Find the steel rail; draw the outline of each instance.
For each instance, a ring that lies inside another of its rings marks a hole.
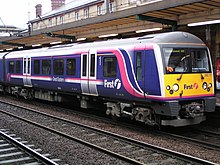
[[[0,136],[4,137],[5,139],[16,146],[17,146],[24,151],[24,152],[29,154],[42,163],[48,165],[58,165],[57,163],[53,161],[39,153],[27,146],[15,139],[11,137],[2,131],[0,131]]]
[[[116,153],[106,149],[93,144],[80,139],[69,135],[67,134],[56,130],[45,126],[40,124],[26,119],[21,117],[19,117],[11,113],[0,110],[0,112],[8,115],[18,119],[26,122],[33,125],[46,130],[56,134],[64,137],[71,140],[75,141],[79,143],[87,146],[93,148],[110,155],[115,157],[119,159],[127,162],[132,164],[139,165],[144,165],[144,164],[140,162],[135,160],[122,155]]]
[[[185,136],[171,133],[160,131],[159,130],[158,134],[169,136],[180,139],[185,140],[189,142],[196,143],[194,144],[199,144],[200,147],[201,145],[207,148],[216,150],[220,151],[220,145],[214,144],[209,142],[203,141],[198,139]]]
[[[91,129],[107,135],[116,137],[122,139],[131,143],[136,143],[137,145],[141,145],[141,146],[150,148],[155,151],[158,151],[170,156],[174,156],[179,158],[180,159],[188,162],[192,162],[202,164],[208,164],[212,165],[215,164],[215,163],[202,159],[185,154],[167,149],[162,147],[157,146],[147,143],[139,141],[120,135],[116,134],[106,131],[96,128],[92,127],[76,122],[71,121],[66,119],[61,118],[41,112],[21,106],[13,105],[14,106],[27,109],[33,111],[33,112],[41,114],[46,115],[53,118],[74,124],[84,127],[88,129]],[[68,138],[72,139],[81,143],[84,143],[84,141],[80,139],[73,137],[56,130],[43,126],[39,124],[20,117],[18,117],[13,114],[4,111],[0,111],[2,112],[17,118],[27,122],[35,125],[53,132]],[[110,152],[105,149],[103,150],[98,146],[97,145],[97,149],[102,151],[103,152],[107,152],[111,155],[114,155],[111,150]],[[85,142],[85,144],[94,148],[96,146],[88,144],[88,142]],[[135,161],[131,163],[137,164],[135,163],[140,164],[136,161]],[[124,160],[125,159],[124,156],[120,159]],[[115,156],[118,157],[118,155]]]

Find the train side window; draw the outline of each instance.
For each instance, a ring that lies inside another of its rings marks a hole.
[[[17,75],[19,73],[21,73],[21,61],[16,61],[16,71]]]
[[[136,52],[136,76],[137,80],[142,80],[142,52]]]
[[[42,60],[42,74],[51,74],[51,61],[49,60]]]
[[[26,66],[25,68],[26,64],[26,60],[23,60],[23,73],[26,73]]]
[[[83,55],[83,65],[82,72],[82,76],[86,76],[87,74],[87,55]]]
[[[15,66],[14,61],[9,61],[9,73],[12,73],[10,74],[14,73],[14,68]]]
[[[76,59],[67,59],[66,64],[66,75],[69,75],[74,76],[76,73]]]
[[[91,54],[90,68],[90,76],[93,77],[95,76],[95,54]]]
[[[104,60],[103,68],[104,68],[103,72],[103,76],[105,77],[109,77],[113,78],[117,76],[117,61],[116,57],[105,57]]]
[[[64,73],[64,59],[55,59],[53,62],[53,71],[54,75],[63,75]]]
[[[31,58],[26,59],[28,60],[28,62],[27,65],[28,63],[27,68],[27,74],[30,74],[31,61]]]
[[[34,74],[40,74],[40,60],[34,60]]]

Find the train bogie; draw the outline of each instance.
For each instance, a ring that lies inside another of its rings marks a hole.
[[[205,120],[204,112],[210,112],[214,111],[215,102],[214,91],[214,82],[212,66],[209,51],[202,41],[196,37],[188,33],[180,32],[167,33],[147,36],[140,38],[136,38],[121,40],[117,40],[80,44],[67,45],[65,46],[13,52],[10,52],[4,55],[0,55],[0,68],[6,68],[0,71],[1,87],[9,93],[15,94],[27,98],[36,98],[51,101],[62,101],[66,95],[75,98],[79,101],[82,108],[88,108],[97,107],[98,103],[103,104],[106,108],[106,114],[116,117],[126,117],[150,125],[166,125],[179,126],[197,124]]]

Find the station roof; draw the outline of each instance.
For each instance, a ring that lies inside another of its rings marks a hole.
[[[14,36],[10,37],[2,38],[0,42],[0,50],[6,49],[14,47],[25,46],[29,46],[37,44],[44,44],[46,45],[53,42],[62,41],[66,41],[74,39],[74,34],[78,34],[80,36],[81,33],[91,38],[96,37],[101,34],[108,34],[110,30],[113,34],[113,32],[117,32],[121,34],[131,33],[135,33],[135,29],[144,22],[153,22],[156,24],[164,24],[173,26],[178,25],[176,26],[186,25],[189,23],[212,20],[220,19],[220,0],[163,0],[153,3],[147,4],[103,15],[73,22],[39,30],[29,33],[25,33],[20,36]]]
[[[0,32],[19,32],[24,30],[25,29],[21,29],[11,25],[0,25]]]

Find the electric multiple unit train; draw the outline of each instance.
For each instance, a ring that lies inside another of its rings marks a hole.
[[[216,99],[214,93],[214,80],[210,52],[204,43],[197,37],[189,33],[183,32],[170,32],[165,33],[149,35],[137,38],[123,39],[97,42],[85,43],[78,43],[37,49],[6,52],[0,53],[0,90],[5,93],[9,93],[29,99],[34,98],[60,102],[67,96],[79,101],[82,108],[98,107],[101,103],[105,107],[106,114],[116,117],[126,117],[149,125],[180,126],[198,124],[206,119],[205,112],[214,112]]]

